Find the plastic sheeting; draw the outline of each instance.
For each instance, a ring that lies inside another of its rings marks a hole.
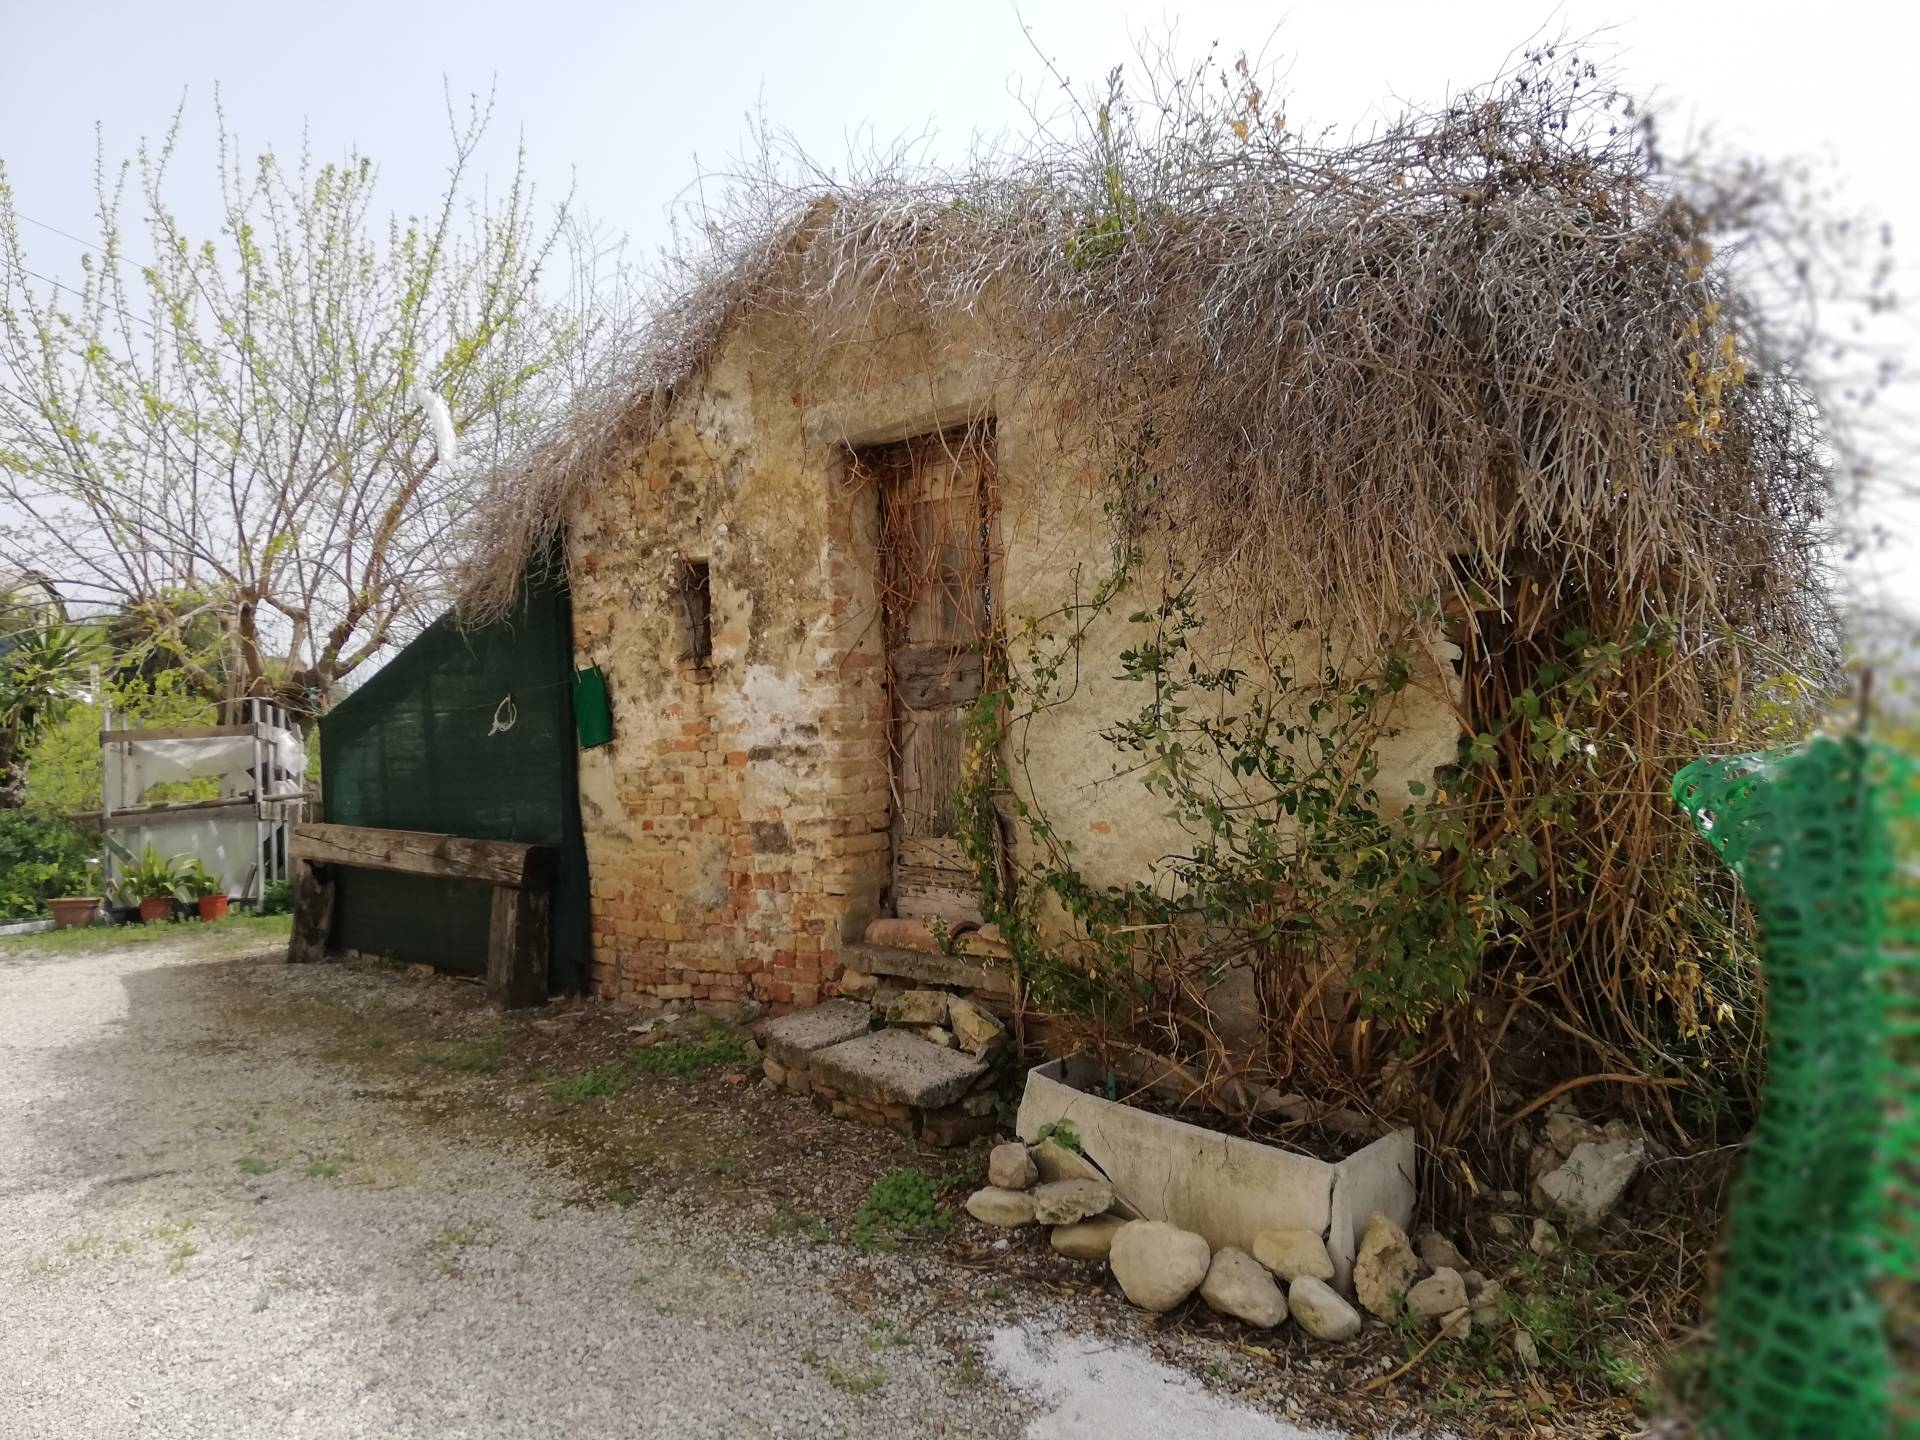
[[[118,768],[122,777],[119,805],[137,805],[150,787],[162,783],[217,776],[223,794],[251,794],[257,744],[250,735],[139,740],[126,742]],[[290,731],[275,731],[270,744],[279,768],[294,777],[283,789],[298,789],[307,769],[307,758],[302,744]]]

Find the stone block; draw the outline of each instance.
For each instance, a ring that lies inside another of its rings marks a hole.
[[[868,1033],[873,1013],[867,1005],[852,1000],[835,1000],[780,1017],[768,1024],[766,1038],[768,1055],[780,1064],[790,1066],[807,1066],[813,1053]]]
[[[862,1100],[880,1104],[903,1103],[921,1109],[938,1109],[960,1100],[987,1066],[987,1061],[956,1051],[944,1049],[901,1030],[880,1030],[811,1052],[816,1087],[824,1084]]]

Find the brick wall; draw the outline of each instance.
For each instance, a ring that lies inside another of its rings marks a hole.
[[[834,447],[802,444],[786,398],[757,396],[746,374],[720,372],[686,418],[610,481],[574,526],[576,660],[604,668],[614,704],[614,743],[582,755],[582,801],[593,905],[592,989],[622,999],[758,999],[780,1007],[810,1005],[832,989],[841,942],[864,931],[887,880],[889,805],[883,665],[870,574],[856,562],[871,503],[842,484]],[[708,561],[712,599],[712,663],[696,669],[677,583],[682,558]]]

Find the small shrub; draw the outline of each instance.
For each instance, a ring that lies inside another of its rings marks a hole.
[[[249,1155],[238,1159],[236,1163],[237,1167],[242,1173],[252,1176],[263,1175],[270,1172],[275,1168],[271,1163],[260,1157]]]
[[[266,883],[257,913],[263,916],[277,915],[290,913],[292,908],[292,885],[290,880],[273,880]]]
[[[856,1215],[855,1241],[858,1248],[866,1250],[886,1247],[891,1236],[948,1227],[951,1216],[937,1204],[945,1184],[909,1167],[892,1170],[871,1186]]]
[[[1062,1121],[1046,1123],[1035,1133],[1035,1145],[1050,1139],[1063,1148],[1075,1153],[1084,1155],[1082,1143],[1073,1124],[1069,1121]]]

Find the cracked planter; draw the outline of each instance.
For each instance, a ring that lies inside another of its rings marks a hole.
[[[1414,1212],[1415,1141],[1411,1128],[1394,1131],[1335,1163],[1242,1137],[1224,1134],[1104,1098],[1094,1089],[1104,1081],[1105,1069],[1082,1057],[1070,1057],[1030,1069],[1017,1120],[1018,1135],[1031,1144],[1044,1125],[1071,1122],[1087,1157],[1104,1171],[1119,1193],[1148,1217],[1200,1233],[1215,1250],[1230,1245],[1251,1253],[1256,1233],[1275,1228],[1308,1230],[1323,1236],[1335,1268],[1335,1286],[1347,1291],[1359,1240],[1372,1213],[1379,1211],[1407,1229]]]

